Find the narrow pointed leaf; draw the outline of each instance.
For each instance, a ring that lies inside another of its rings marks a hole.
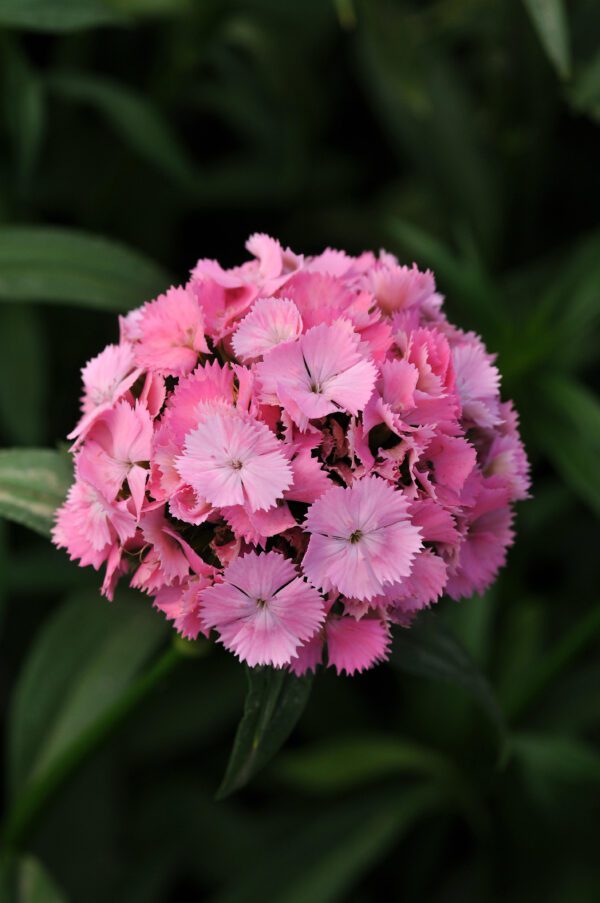
[[[11,710],[9,732],[9,782],[13,793],[21,792],[32,781],[39,778],[119,697],[165,638],[165,625],[141,599],[119,598],[111,606],[95,592],[75,595],[49,619],[38,635],[19,678]]]
[[[569,76],[571,68],[570,45],[566,12],[563,0],[523,0],[541,43],[549,59],[561,77],[565,78]]]
[[[539,393],[541,404],[538,418],[532,424],[538,443],[561,476],[583,502],[596,512],[600,514],[600,472],[598,465],[600,450],[600,403],[591,391],[570,378],[552,375],[545,378]]]
[[[247,784],[251,779],[278,751],[290,734],[303,711],[309,696],[312,684],[312,674],[299,678],[284,669],[261,667],[247,670],[248,687],[243,716],[238,728],[224,779],[218,791],[217,798],[224,798]]]
[[[17,869],[17,899],[22,903],[66,903],[67,899],[46,870],[38,860],[31,856],[25,856],[19,863]]]
[[[166,173],[172,180],[186,187],[192,186],[194,179],[194,170],[184,148],[167,122],[156,107],[144,96],[133,91],[129,88],[111,80],[76,72],[61,72],[50,76],[47,83],[55,95],[65,100],[90,106],[101,114],[125,143],[137,154]]]
[[[285,753],[278,759],[274,767],[277,778],[287,785],[303,792],[322,793],[336,793],[395,775],[425,776],[452,780],[454,769],[451,762],[435,751],[405,739],[371,733],[362,735],[354,735],[324,740],[311,746]]]
[[[504,717],[488,680],[453,634],[445,627],[440,618],[422,616],[412,628],[395,632],[391,662],[394,667],[409,674],[450,683],[466,691],[478,702],[495,727],[500,737],[504,740],[506,732]]]
[[[98,26],[123,23],[125,17],[107,0],[0,0],[0,25],[37,31],[66,32]]]
[[[46,536],[49,534],[54,521],[54,513],[65,498],[72,476],[70,463],[67,456],[61,452],[47,449],[0,449],[0,516],[21,524]]]
[[[10,138],[13,146],[14,162],[18,188],[22,190],[27,188],[38,158],[45,122],[45,101],[43,89],[39,77],[16,42],[9,41],[7,36],[0,46],[2,72],[4,113]]]
[[[253,903],[258,899],[289,903],[324,903],[353,898],[352,893],[362,876],[369,872],[410,829],[440,805],[440,792],[428,786],[404,787],[401,792],[373,793],[325,808],[305,825],[269,850],[269,855],[259,860],[255,868],[243,874],[232,887],[219,896],[220,903]]]
[[[118,243],[82,232],[56,227],[0,226],[0,300],[28,302],[54,302],[121,312],[143,303],[170,285],[169,276],[156,265],[138,253]]]
[[[578,738],[559,735],[522,733],[511,738],[511,748],[519,763],[537,775],[554,781],[568,783],[578,783],[588,786],[600,783],[600,755],[593,746]]]
[[[118,597],[111,606],[96,593],[80,593],[68,600],[49,620],[38,635],[19,678],[10,709],[8,736],[8,786],[13,803],[8,812],[4,829],[4,841],[9,846],[19,846],[49,797],[110,731],[180,658],[173,648],[153,665],[148,664],[164,641],[167,627],[140,598]]]

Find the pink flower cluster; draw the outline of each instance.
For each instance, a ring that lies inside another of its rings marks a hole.
[[[120,343],[109,346],[83,368],[82,416],[72,435],[76,479],[57,517],[53,540],[82,565],[106,566],[102,592],[111,600],[117,580],[127,575],[131,585],[145,591],[185,638],[215,633],[221,643],[249,665],[273,665],[301,674],[323,662],[351,675],[387,658],[391,623],[409,626],[417,611],[433,605],[444,592],[455,599],[485,590],[493,581],[512,541],[512,502],[528,496],[528,466],[513,406],[500,400],[498,371],[479,337],[452,326],[444,316],[432,273],[401,265],[390,253],[352,255],[329,249],[314,258],[297,255],[266,235],[254,234],[246,245],[254,259],[228,270],[213,260],[200,259],[185,286],[175,287],[120,319]]]

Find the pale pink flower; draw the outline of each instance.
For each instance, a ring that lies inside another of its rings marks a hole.
[[[464,514],[458,517],[459,525],[463,535],[457,560],[451,565],[451,571],[445,592],[455,599],[471,595],[473,592],[482,593],[490,586],[506,559],[507,549],[512,543],[514,536],[512,528],[513,515],[508,503],[508,493],[506,487],[495,485],[493,477],[489,481],[481,477],[478,481],[479,489],[475,504],[464,510]]]
[[[463,437],[449,436],[439,433],[426,446],[415,469],[415,475],[423,489],[430,495],[446,504],[456,504],[467,479],[476,466],[477,460],[475,449]]]
[[[212,505],[204,499],[198,496],[191,486],[183,484],[169,499],[168,506],[170,514],[175,518],[197,526],[205,522],[213,511]]]
[[[266,296],[270,295],[283,286],[297,269],[302,266],[302,257],[294,254],[289,248],[284,250],[278,241],[262,233],[254,233],[247,241],[246,248],[256,258],[239,266],[226,270],[215,260],[200,259],[192,271],[191,288],[201,293],[200,302],[206,313],[209,334],[220,339],[230,332],[235,319],[241,315],[259,294]],[[219,289],[219,293],[210,288],[211,284]]]
[[[82,372],[84,391],[81,403],[83,416],[74,430],[68,435],[68,439],[82,438],[97,418],[112,407],[114,403],[128,391],[139,377],[142,371],[136,368],[134,348],[129,342],[118,345],[109,345],[98,355],[87,363]]]
[[[422,273],[413,262],[412,267],[393,265],[387,266],[380,265],[373,268],[370,275],[370,286],[381,310],[388,314],[417,305],[421,307],[435,292],[435,282],[432,272],[428,270]]]
[[[287,504],[282,503],[274,506],[267,511],[261,510],[252,511],[244,506],[225,507],[221,509],[221,514],[237,536],[241,537],[246,543],[264,547],[268,538],[277,535],[297,526],[296,521]]]
[[[317,667],[322,663],[323,658],[324,642],[323,630],[322,628],[313,635],[313,637],[299,647],[289,664],[289,670],[299,677],[310,672],[316,672]]]
[[[233,336],[232,342],[235,353],[241,360],[245,361],[259,358],[281,343],[294,340],[302,333],[302,319],[298,310],[293,302],[285,298],[264,298],[256,301],[249,313],[244,317]]]
[[[375,365],[363,355],[359,347],[360,339],[347,321],[341,320],[330,326],[322,325],[312,328],[296,342],[277,346],[256,366],[265,402],[282,405],[300,429],[306,429],[309,420],[323,417],[336,411],[344,411],[356,415],[363,409],[372,391],[377,373]]]
[[[383,619],[366,617],[356,621],[353,617],[344,617],[333,617],[328,620],[325,629],[327,644],[328,665],[335,668],[338,674],[345,672],[350,675],[363,671],[388,658],[391,641],[389,629]]]
[[[309,449],[303,449],[291,455],[290,461],[293,477],[293,483],[284,493],[285,500],[311,503],[315,501],[331,487],[332,482],[327,473],[322,467],[318,458],[313,456]]]
[[[67,549],[71,559],[79,559],[82,566],[91,565],[96,569],[106,560],[115,543],[123,543],[135,533],[136,519],[129,509],[126,502],[110,500],[97,487],[79,477],[70,489],[66,501],[57,511],[56,522],[52,533],[53,541],[58,547]]]
[[[494,437],[485,457],[484,472],[486,476],[495,476],[506,485],[510,493],[511,500],[522,500],[529,497],[530,481],[530,466],[518,429],[518,418],[511,402],[500,405],[500,411],[503,421]]]
[[[191,485],[198,494],[216,506],[247,505],[251,511],[271,508],[291,485],[293,480],[291,467],[282,450],[282,445],[264,423],[233,412],[207,415],[186,438],[183,455],[177,459],[176,467],[183,480]]]
[[[455,346],[452,351],[456,380],[456,386],[461,400],[463,417],[469,422],[484,428],[492,428],[501,422],[499,399],[500,374],[492,362],[494,358],[487,353],[480,340],[474,337],[469,341]]]
[[[246,312],[257,295],[257,286],[246,285],[238,277],[230,277],[227,272],[221,269],[216,261],[200,261],[192,273],[192,277],[185,287],[194,296],[202,311],[204,319],[206,334],[212,338],[214,342],[218,342],[231,333],[237,320]]]
[[[140,339],[136,347],[136,358],[138,365],[144,369],[156,371],[162,374],[175,376],[191,372],[197,364],[199,354],[209,352],[205,337],[204,322],[202,311],[193,293],[182,287],[172,287],[164,294],[144,306],[143,315],[139,324]]]
[[[176,468],[176,459],[182,454],[185,437],[198,423],[204,414],[234,405],[234,374],[231,368],[222,366],[219,362],[213,361],[197,367],[193,374],[179,381],[169,398],[154,437],[151,482],[151,491],[155,498],[166,499],[186,488],[185,484]],[[188,493],[180,498],[186,507],[202,506],[203,500],[197,498],[193,502]]]
[[[303,563],[303,569],[311,582],[325,591],[336,589],[343,594],[363,600],[368,600],[382,593],[385,586],[409,575],[414,557],[421,547],[420,532],[410,521],[407,501],[401,492],[392,488],[387,482],[376,477],[366,477],[348,488],[332,487],[312,505],[307,514],[305,528],[310,534],[310,541]]]
[[[141,324],[144,314],[144,305],[132,310],[124,316],[119,316],[119,331],[121,343],[134,342],[141,340]]]
[[[422,549],[415,557],[411,574],[398,583],[387,586],[383,598],[376,600],[387,607],[387,615],[404,624],[418,611],[430,605],[438,600],[442,594],[448,578],[447,566],[443,559],[430,549]]]
[[[205,563],[165,518],[164,506],[147,509],[140,522],[142,535],[148,549],[131,582],[132,586],[153,594],[162,587],[183,581],[192,570],[198,576],[212,576],[215,570]]]
[[[353,290],[347,283],[320,272],[309,272],[304,269],[289,280],[280,292],[293,301],[300,312],[305,331],[322,324],[331,325],[342,317],[350,322],[375,360],[382,361],[393,340],[389,320],[381,315],[370,292]]]
[[[155,607],[164,613],[168,620],[172,621],[175,628],[182,636],[189,640],[196,640],[199,634],[208,635],[208,630],[202,625],[200,597],[201,593],[211,582],[208,577],[194,575],[183,579],[181,583],[165,586],[156,593],[153,603]]]
[[[223,645],[251,667],[262,665],[282,666],[290,662],[301,643],[310,639],[324,619],[324,603],[318,592],[298,576],[293,563],[275,551],[264,554],[249,553],[235,560],[224,572],[223,582],[202,592],[202,622],[206,628],[215,628]]]
[[[139,517],[142,506],[148,474],[148,466],[152,452],[153,423],[146,406],[137,404],[133,407],[126,401],[120,401],[109,411],[100,416],[89,431],[85,446],[77,458],[78,471],[90,482],[103,491],[110,500],[116,498],[126,480]]]

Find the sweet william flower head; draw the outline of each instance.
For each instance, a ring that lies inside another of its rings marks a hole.
[[[187,284],[170,289],[119,319],[119,342],[108,346],[83,367],[82,416],[69,438],[74,439],[75,481],[57,516],[52,539],[82,565],[105,568],[101,591],[110,599],[120,579],[147,594],[176,630],[191,640],[201,633],[216,640],[250,666],[271,666],[302,674],[326,666],[346,675],[357,674],[388,658],[395,629],[404,629],[444,595],[456,599],[484,590],[493,582],[513,540],[513,505],[529,494],[529,467],[512,404],[500,398],[500,373],[480,338],[447,322],[432,273],[402,265],[388,253],[352,255],[330,248],[315,257],[299,255],[264,233],[254,233],[245,246],[251,258],[227,270],[216,260],[199,259]]]

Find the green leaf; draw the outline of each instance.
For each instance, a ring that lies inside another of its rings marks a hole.
[[[104,0],[0,0],[0,26],[5,26],[39,31],[66,32],[104,25],[121,24],[125,21],[123,14]]]
[[[453,306],[469,319],[477,329],[490,332],[496,337],[504,327],[506,313],[498,303],[496,290],[482,268],[477,258],[471,254],[468,259],[451,250],[440,240],[412,223],[395,217],[388,223],[388,230],[392,240],[398,242],[412,254],[420,266],[432,268],[442,289],[448,292]]]
[[[0,421],[5,435],[11,443],[26,446],[43,444],[45,437],[46,415],[47,362],[45,342],[39,311],[15,305],[0,305]],[[14,391],[14,381],[18,374],[19,392]]]
[[[548,288],[539,303],[535,306],[531,319],[531,339],[539,339],[540,332],[545,340],[539,347],[546,358],[559,353],[562,361],[581,365],[586,343],[593,342],[593,351],[597,352],[597,333],[600,322],[600,231],[594,230],[575,243],[561,259],[557,270],[550,275]]]
[[[320,742],[310,747],[288,752],[278,758],[274,766],[274,774],[288,786],[304,792],[319,793],[336,793],[395,775],[412,775],[451,779],[455,770],[451,762],[437,752],[409,741],[387,735],[367,734],[334,738]]]
[[[3,81],[3,96],[5,115],[10,136],[14,147],[15,167],[18,186],[23,188],[28,185],[38,157],[44,128],[45,112],[43,91],[39,78],[30,65],[28,60],[16,44],[6,39],[0,44]]]
[[[165,639],[166,625],[141,599],[118,598],[112,606],[96,594],[77,594],[56,611],[37,636],[19,678],[10,709],[8,737],[8,783],[14,807],[8,817],[7,838],[10,843],[19,839],[47,798],[63,779],[104,736],[123,714],[178,656],[172,650],[164,666],[159,660],[156,670],[143,670]]]
[[[466,691],[478,702],[496,729],[501,739],[505,739],[506,729],[504,717],[489,682],[453,634],[449,632],[439,617],[428,617],[422,615],[409,630],[399,630],[395,632],[392,655],[390,661],[393,666],[411,675],[448,682]]]
[[[527,733],[520,733],[511,738],[511,750],[521,764],[536,775],[555,781],[569,783],[580,783],[586,785],[600,783],[600,755],[595,748],[578,738],[565,736]]]
[[[398,153],[402,167],[409,156],[413,171],[421,180],[420,194],[452,225],[468,231],[487,259],[496,254],[502,198],[496,187],[497,176],[489,164],[482,146],[481,131],[476,128],[477,113],[469,84],[441,41],[432,39],[433,29],[424,16],[414,15],[403,5],[372,0],[361,5],[361,26],[358,30],[358,49],[365,90],[371,95],[373,111],[380,119]]]
[[[0,899],[9,903],[66,903],[66,898],[39,860],[29,855],[18,858],[10,855],[4,857],[0,863]]]
[[[570,75],[571,67],[569,32],[565,8],[563,0],[524,0],[525,6],[542,45],[548,57],[560,76],[565,79]]]
[[[137,253],[115,242],[80,232],[56,227],[0,226],[0,300],[36,302],[56,302],[119,312],[124,311],[142,303],[167,288],[170,283],[169,276],[156,265]]]
[[[577,74],[568,94],[571,104],[579,111],[586,113],[597,122],[600,122],[600,51]]]
[[[166,636],[164,622],[140,599],[122,598],[111,604],[95,593],[81,593],[73,597],[54,613],[38,635],[19,678],[10,713],[8,770],[10,788],[15,795],[49,769],[58,758],[113,705]]]
[[[222,799],[244,786],[276,753],[288,737],[303,711],[310,693],[313,676],[309,674],[299,678],[286,670],[263,667],[247,669],[248,687],[243,716],[238,728],[225,775],[217,794],[217,799]]]
[[[71,465],[68,457],[64,452],[42,449],[0,449],[0,515],[38,532],[45,536],[49,535],[54,519],[54,512],[64,499],[72,478]]]
[[[542,403],[538,416],[532,423],[539,445],[566,482],[585,504],[600,514],[600,471],[598,464],[600,453],[600,403],[590,390],[565,376],[551,375],[545,377],[539,388],[539,396]]]
[[[509,717],[514,720],[523,714],[553,680],[557,680],[569,664],[594,642],[600,632],[600,607],[592,606],[561,638],[552,648],[542,655],[537,655],[528,672],[523,673],[518,683],[507,696],[505,705]]]
[[[66,903],[66,898],[40,862],[32,856],[27,856],[19,861],[17,868],[17,900],[21,903]]]
[[[394,792],[379,793],[327,807],[294,834],[283,838],[280,844],[271,846],[268,856],[262,859],[254,870],[242,874],[240,881],[218,898],[220,903],[253,903],[257,900],[268,900],[272,903],[322,903],[352,898],[346,896],[363,876],[419,821],[440,805],[439,793],[432,788],[419,786]]]
[[[147,98],[116,82],[96,76],[73,72],[61,72],[48,77],[47,82],[51,90],[63,99],[91,106],[104,116],[125,143],[137,154],[164,172],[177,183],[188,188],[193,187],[195,179],[194,168],[178,138],[160,112]]]

